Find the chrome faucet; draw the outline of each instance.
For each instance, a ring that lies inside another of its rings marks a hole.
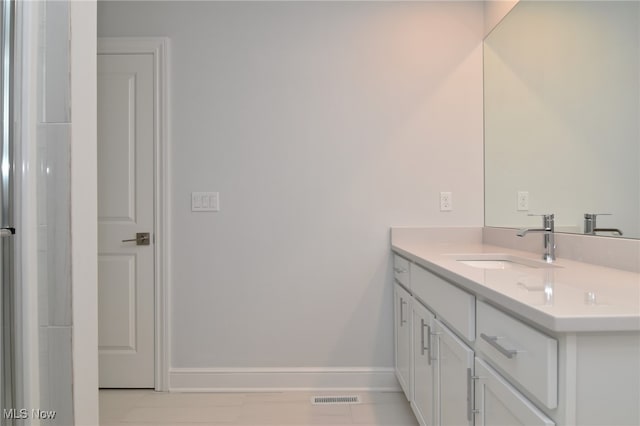
[[[545,214],[541,215],[529,214],[529,216],[543,216],[543,228],[523,228],[518,231],[517,236],[523,237],[528,233],[544,233],[544,245],[545,251],[542,258],[548,263],[555,261],[555,250],[554,225],[554,214]]]
[[[607,215],[611,215],[610,213],[592,214],[584,214],[584,234],[591,235],[596,235],[597,232],[605,232],[616,233],[621,236],[623,235],[622,231],[616,228],[597,228],[596,220],[598,216]]]

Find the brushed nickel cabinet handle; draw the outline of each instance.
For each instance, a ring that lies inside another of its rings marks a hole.
[[[428,365],[431,365],[432,361],[432,352],[431,347],[432,349],[431,335],[432,337],[431,329],[430,325],[426,324],[427,330],[427,335],[428,347],[424,349],[427,350]]]
[[[513,349],[508,349],[504,347],[498,343],[498,336],[491,336],[484,334],[486,333],[481,333],[481,338],[484,340],[497,350],[506,357],[510,359],[517,355],[517,351]]]
[[[425,353],[424,340],[424,332],[425,324],[424,319],[421,318],[421,354],[423,357]]]
[[[467,420],[472,421],[472,415],[480,412],[480,410],[473,408],[474,403],[473,380],[477,380],[481,377],[473,376],[471,368],[467,368]]]
[[[405,322],[406,324],[406,320],[404,318],[404,310],[403,308],[406,303],[407,305],[407,302],[403,300],[402,296],[400,299],[400,324],[402,327]]]
[[[424,356],[426,350],[429,366],[431,363],[431,349],[430,340],[431,332],[430,327],[422,317],[421,320],[421,355]],[[428,330],[425,337],[425,327]],[[425,347],[425,343],[429,344]]]

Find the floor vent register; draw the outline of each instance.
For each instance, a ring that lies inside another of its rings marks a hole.
[[[351,395],[349,396],[316,396],[311,399],[312,405],[328,405],[351,404],[360,404],[360,396],[356,395]]]

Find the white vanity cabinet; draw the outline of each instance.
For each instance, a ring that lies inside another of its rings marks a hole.
[[[412,383],[411,353],[412,347],[411,324],[411,302],[412,298],[411,294],[398,283],[394,283],[394,312],[395,358],[395,368],[396,376],[403,390],[409,401],[412,401],[412,391],[411,387]]]
[[[394,278],[404,286],[403,309],[411,307],[410,332],[397,327],[396,343],[404,346],[397,349],[398,376],[421,425],[467,425],[472,426],[519,425],[640,426],[640,273],[568,259],[559,259],[553,266],[539,262],[536,254],[484,243],[478,229],[392,229],[391,247],[394,254]],[[527,268],[493,269],[490,263],[468,264],[467,259],[489,260],[496,256],[502,259],[520,259]],[[639,247],[634,244],[626,255],[633,255]],[[396,312],[400,311],[400,299],[396,295]],[[412,350],[407,357],[407,334]]]
[[[420,424],[423,425],[432,426],[436,424],[436,412],[437,402],[435,397],[436,385],[436,372],[434,359],[434,350],[432,336],[435,331],[435,315],[424,306],[418,302],[414,302],[412,307],[414,331],[413,336],[413,393],[412,408]]]
[[[536,395],[545,396],[549,407],[553,408],[557,397],[557,342],[522,324],[483,302],[477,302],[474,295],[415,264],[404,263],[405,259],[396,256],[394,263],[394,293],[396,376],[420,424],[429,426],[494,425],[516,424],[549,425],[555,424],[493,368],[479,357],[484,356],[532,388]],[[513,362],[506,358],[505,353],[510,356],[514,344],[530,353],[523,353]],[[505,330],[512,334],[511,340],[504,340]],[[478,321],[478,336],[476,336],[476,321]],[[478,348],[483,350],[476,356]]]

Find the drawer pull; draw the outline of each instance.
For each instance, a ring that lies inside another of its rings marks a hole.
[[[472,424],[472,415],[479,413],[479,410],[473,408],[474,404],[475,406],[473,387],[473,381],[481,378],[478,376],[473,376],[471,368],[467,368],[467,418]]]
[[[517,351],[513,349],[508,349],[504,347],[498,343],[498,336],[489,336],[484,333],[481,333],[481,338],[484,340],[497,350],[506,357],[510,359],[517,355]]]
[[[432,352],[431,347],[432,349],[431,338],[431,329],[430,325],[426,325],[427,329],[427,339],[429,343],[429,345],[427,349],[426,347],[428,360],[428,365],[431,365],[432,359]]]
[[[425,320],[421,318],[421,355],[424,356],[427,350],[427,357],[428,365],[431,365],[431,347],[430,342],[431,330],[429,325],[425,323]],[[426,339],[425,338],[425,328],[427,328]],[[424,347],[426,342],[429,343],[428,346]]]
[[[395,272],[400,274],[408,272],[407,271],[407,270],[403,268],[395,267],[394,266],[394,270]]]
[[[423,357],[425,352],[424,341],[424,332],[425,324],[424,319],[421,319],[421,354]]]

